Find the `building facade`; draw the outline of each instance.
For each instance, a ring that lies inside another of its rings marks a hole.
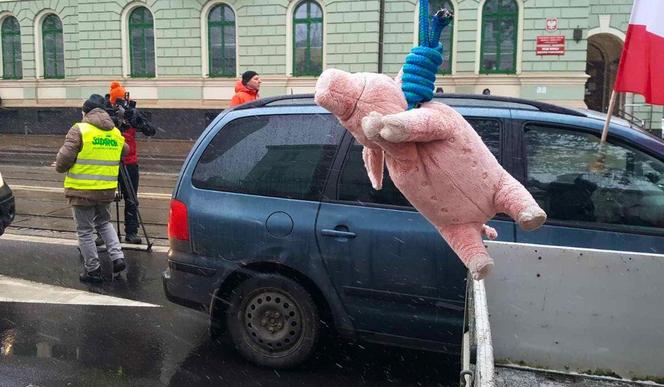
[[[248,68],[258,72],[264,80],[260,96],[312,92],[318,73],[332,67],[354,72],[365,71],[396,75],[410,49],[417,43],[417,0],[213,0],[0,0],[0,27],[1,39],[0,95],[3,107],[79,107],[83,98],[92,93],[107,93],[110,81],[119,79],[144,108],[217,109],[227,107],[239,75]],[[442,67],[436,84],[446,93],[481,93],[487,88],[491,94],[537,99],[562,105],[606,110],[633,1],[629,0],[431,0],[432,9],[443,6],[453,9],[456,18],[442,38],[446,61]],[[643,104],[641,97],[628,94],[618,99],[621,113],[644,121],[643,126],[654,129],[662,128],[662,108]]]

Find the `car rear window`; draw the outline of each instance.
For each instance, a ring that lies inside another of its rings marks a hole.
[[[203,189],[296,199],[315,200],[320,198],[331,165],[344,132],[338,121],[328,114],[310,115],[264,115],[239,118],[229,123],[221,129],[207,147],[197,164],[192,180],[194,186]]]

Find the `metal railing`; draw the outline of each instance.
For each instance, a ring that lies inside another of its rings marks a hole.
[[[655,118],[655,114],[654,105],[641,103],[625,103],[622,109],[617,110],[617,114],[631,124],[641,129],[648,130],[657,130],[664,129],[664,127],[660,127],[660,123],[662,118]],[[637,114],[641,116],[647,118],[641,118],[637,116]]]
[[[493,346],[492,342],[485,286],[483,280],[477,281],[468,278],[472,283],[472,289],[469,293],[469,308],[467,312],[469,321],[469,334],[464,336],[463,371],[461,371],[461,386],[470,387],[496,387],[494,365]]]
[[[617,115],[628,122],[629,122],[631,128],[632,127],[636,127],[640,129],[646,129],[645,125],[646,121],[646,120],[640,118],[630,113],[629,113],[623,109],[618,109],[617,111]]]

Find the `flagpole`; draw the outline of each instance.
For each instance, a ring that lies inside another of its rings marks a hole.
[[[606,143],[606,142],[608,135],[608,129],[609,127],[617,96],[615,89],[613,89],[611,95],[608,110],[606,117],[605,123],[604,125],[600,143],[602,144]]]
[[[606,142],[608,135],[608,130],[610,123],[613,111],[617,97],[617,92],[613,88],[611,95],[608,109],[602,133],[598,151],[597,157],[589,166],[589,170],[592,172],[601,172],[604,168],[606,157]]]

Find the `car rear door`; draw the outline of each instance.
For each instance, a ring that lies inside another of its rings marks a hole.
[[[383,188],[380,192],[372,189],[362,161],[360,144],[353,143],[337,176],[332,176],[333,189],[327,193],[332,200],[322,202],[316,227],[316,232],[323,259],[356,329],[370,339],[424,348],[458,351],[460,344],[464,304],[466,268],[430,223],[414,210],[392,183],[386,170]],[[502,134],[508,114],[505,110],[488,112],[483,108],[484,115],[467,115],[468,118],[500,160]],[[500,240],[513,241],[513,222],[496,220],[489,223],[498,230]]]
[[[200,156],[191,160],[197,164],[188,170],[182,180],[191,182],[191,189],[180,191],[179,197],[188,207],[192,248],[198,260],[212,259],[212,262],[201,262],[203,266],[215,265],[215,259],[239,261],[265,260],[287,262],[294,266],[300,265],[307,267],[309,260],[319,257],[314,235],[314,227],[321,193],[344,131],[336,121],[316,107],[302,107],[297,110],[293,108],[269,108],[238,116],[240,112],[223,123],[223,127],[205,144]]]

